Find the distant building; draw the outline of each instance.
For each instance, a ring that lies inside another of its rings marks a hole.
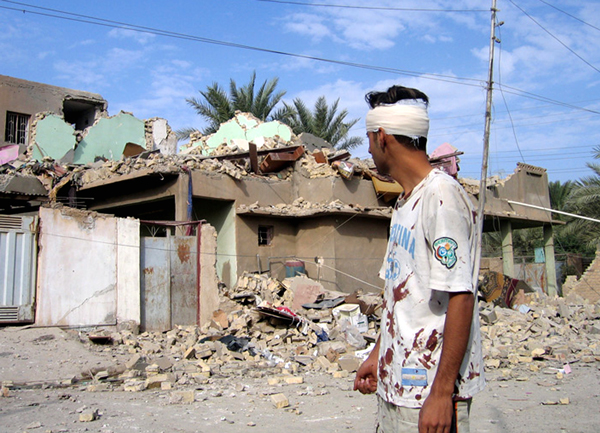
[[[30,143],[32,123],[37,113],[44,112],[51,112],[62,116],[66,122],[72,124],[75,130],[82,130],[90,126],[100,117],[106,114],[108,102],[100,95],[93,93],[54,86],[0,75],[0,130],[2,134],[0,138],[0,147],[19,145],[19,153],[24,153]]]

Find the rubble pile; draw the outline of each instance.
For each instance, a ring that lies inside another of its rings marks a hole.
[[[155,388],[168,389],[191,387],[207,383],[213,378],[236,376],[263,377],[267,375],[274,380],[289,383],[302,383],[302,374],[319,371],[328,373],[338,378],[348,377],[361,364],[361,357],[355,355],[356,340],[348,339],[349,332],[362,340],[360,347],[365,349],[367,342],[357,329],[343,321],[336,321],[328,308],[325,314],[312,313],[313,320],[309,320],[312,311],[301,307],[297,313],[290,309],[295,295],[291,292],[292,278],[281,282],[265,275],[245,274],[239,278],[238,284],[232,289],[223,289],[220,309],[214,312],[212,321],[201,328],[194,326],[178,326],[167,332],[145,332],[138,334],[131,328],[118,331],[93,331],[86,337],[95,342],[110,342],[112,346],[92,345],[97,350],[105,350],[130,355],[130,359],[124,366],[102,367],[83,374],[80,379],[89,383],[89,389],[93,391],[115,389],[138,391]],[[375,338],[376,320],[372,320],[365,335],[372,342]],[[367,301],[372,302],[372,297],[366,296]],[[360,294],[352,297],[360,300]]]
[[[238,208],[238,213],[251,212],[260,212],[272,215],[308,215],[320,212],[343,211],[351,213],[354,212],[375,212],[383,216],[391,216],[392,210],[390,207],[364,207],[357,204],[346,204],[338,199],[332,201],[328,203],[313,203],[306,200],[302,197],[300,197],[290,204],[281,203],[276,205],[260,206],[258,202],[248,205],[241,204]]]
[[[279,281],[264,274],[244,273],[233,288],[221,287],[219,309],[214,312],[211,321],[203,326],[178,326],[165,332],[138,332],[134,324],[124,324],[116,329],[95,330],[79,335],[93,350],[109,352],[128,361],[123,364],[99,367],[83,372],[80,377],[60,382],[56,386],[85,386],[88,391],[120,390],[138,392],[149,389],[172,390],[182,399],[194,399],[193,389],[203,385],[217,386],[218,380],[236,377],[267,378],[268,385],[303,383],[305,375],[324,374],[349,380],[369,353],[377,336],[380,317],[381,294],[347,294],[322,290],[319,283],[302,275]],[[539,372],[555,374],[559,378],[568,372],[570,363],[600,363],[600,303],[592,304],[574,294],[564,298],[549,298],[536,292],[520,296],[521,303],[511,309],[483,302],[479,305],[485,367],[490,374],[489,380],[528,380],[529,375]]]
[[[281,282],[262,274],[247,273],[240,277],[236,286],[222,293],[221,308],[214,313],[212,322],[201,328],[179,326],[167,332],[145,332],[138,335],[130,329],[108,334],[113,344],[107,350],[129,354],[132,358],[123,366],[90,372],[84,379],[90,380],[90,390],[105,389],[123,389],[127,391],[140,391],[153,388],[170,389],[191,387],[208,383],[213,379],[236,376],[269,377],[269,383],[302,383],[304,373],[324,372],[339,378],[349,377],[368,354],[372,345],[365,349],[366,344],[375,341],[379,318],[374,312],[374,304],[381,301],[379,295],[344,295],[334,292],[322,293],[311,306],[326,305],[320,311],[302,307],[295,311],[290,308],[294,303],[293,278]],[[480,314],[485,365],[488,371],[497,370],[500,374],[500,380],[512,378],[527,380],[527,375],[543,369],[561,375],[567,365],[575,362],[592,363],[600,361],[600,304],[591,304],[576,296],[552,299],[536,293],[529,296],[528,303],[520,305],[516,310],[482,303]],[[368,327],[360,332],[347,322],[341,321],[334,305],[348,306],[345,302],[355,303],[369,314]],[[363,338],[362,344],[357,344],[354,337]]]
[[[168,155],[155,151],[143,153],[134,157],[124,157],[119,160],[102,160],[84,165],[64,165],[47,157],[40,161],[23,157],[0,167],[0,176],[10,177],[15,175],[37,177],[49,191],[67,178],[79,186],[129,174],[144,170],[149,173],[178,173],[197,170],[206,172],[226,174],[237,180],[251,175],[251,163],[247,153],[242,151],[236,146],[229,146],[222,144],[207,156],[201,156],[200,151]],[[300,164],[306,176],[311,178],[338,175],[338,171],[327,162],[317,163],[313,154],[305,153],[300,158]],[[277,172],[262,174],[262,176],[283,180],[290,180],[294,167],[285,167]],[[367,172],[373,164],[353,158],[352,163],[355,173]],[[268,139],[262,149],[280,149],[291,145],[274,139]],[[345,151],[328,153],[333,157]],[[229,159],[222,159],[226,155]],[[234,157],[239,154],[239,158]]]
[[[591,363],[600,361],[600,303],[592,304],[577,296],[569,296],[565,298],[550,298],[536,292],[530,295],[527,303],[519,305],[514,309],[504,308],[490,304],[484,305],[480,313],[483,350],[486,369],[491,370],[499,369],[503,377],[526,377],[527,372],[534,372],[550,368],[559,373],[563,366],[574,362]]]

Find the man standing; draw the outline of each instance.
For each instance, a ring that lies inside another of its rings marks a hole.
[[[429,433],[468,432],[471,397],[485,386],[473,272],[476,243],[475,234],[475,213],[467,194],[454,179],[429,164],[426,149],[429,120],[427,112],[428,97],[418,90],[393,85],[387,92],[371,92],[365,97],[371,108],[366,117],[369,151],[380,173],[389,175],[405,189],[397,201],[392,217],[387,252],[379,275],[385,279],[384,304],[379,338],[373,351],[357,372],[354,388],[363,393],[377,392],[379,403],[377,431],[386,433],[411,432]]]

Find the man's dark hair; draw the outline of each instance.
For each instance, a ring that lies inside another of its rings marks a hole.
[[[365,98],[370,107],[374,108],[380,105],[393,104],[402,100],[420,100],[428,106],[429,99],[426,94],[417,89],[396,85],[391,87],[386,92],[370,92],[366,94]],[[419,150],[426,151],[427,137],[420,137],[416,140],[413,140],[412,138],[400,135],[394,135],[395,139],[399,142],[409,146],[415,147]]]

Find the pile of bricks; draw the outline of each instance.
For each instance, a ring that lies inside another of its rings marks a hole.
[[[302,383],[302,375],[307,372],[326,372],[337,378],[347,377],[360,366],[361,358],[355,355],[355,348],[346,342],[341,327],[333,320],[327,320],[326,329],[298,313],[296,321],[287,321],[283,318],[264,315],[255,308],[257,304],[268,305],[274,309],[292,304],[293,295],[289,289],[289,281],[280,282],[265,275],[243,274],[235,287],[222,294],[221,309],[214,312],[212,321],[203,327],[191,326],[179,326],[167,332],[144,332],[136,335],[135,328],[112,332],[93,332],[93,340],[104,334],[111,342],[111,346],[94,345],[95,350],[106,350],[131,356],[126,364],[108,369],[100,368],[83,374],[79,380],[88,381],[90,391],[117,389],[135,392],[156,388],[165,390],[182,389],[208,383],[213,378],[237,376],[252,377],[268,376],[270,382]],[[374,319],[368,334],[371,342],[374,338],[376,323]]]
[[[528,296],[528,302],[511,309],[484,304],[480,314],[485,366],[489,369],[499,369],[504,377],[522,377],[528,372],[536,372],[548,367],[555,368],[576,362],[593,363],[600,361],[600,303],[593,304],[576,295],[560,298],[551,298],[535,293]]]

